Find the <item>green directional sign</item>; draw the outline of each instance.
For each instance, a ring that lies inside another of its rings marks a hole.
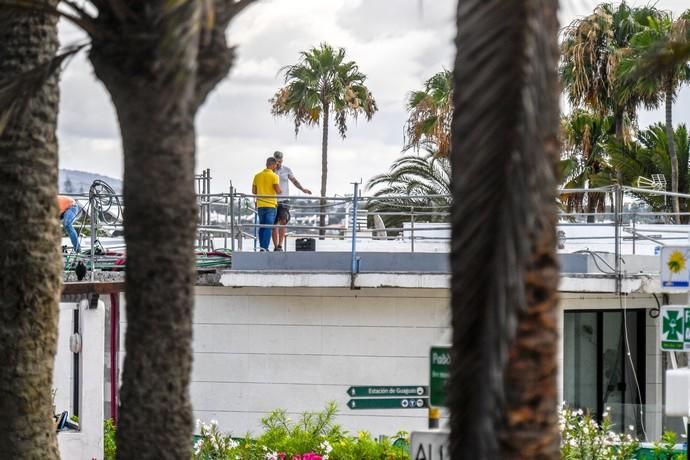
[[[690,310],[687,306],[670,305],[662,307],[660,322],[660,341],[661,349],[665,351],[673,351],[690,349],[690,324],[687,323],[690,321]]]
[[[412,397],[408,398],[376,398],[350,399],[347,404],[349,408],[353,410],[374,409],[414,409],[427,408],[429,407],[428,398],[419,398]]]
[[[430,402],[432,406],[445,407],[446,392],[446,388],[450,373],[450,347],[444,346],[435,346],[430,348]]]
[[[428,387],[419,385],[420,386],[352,386],[348,388],[347,392],[350,397],[413,397],[428,396]]]

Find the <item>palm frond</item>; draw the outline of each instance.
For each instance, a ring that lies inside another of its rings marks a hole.
[[[51,59],[21,74],[8,79],[0,80],[0,136],[11,122],[20,121],[32,97],[45,83],[62,65],[66,60],[80,51],[85,45],[80,45],[67,48]]]

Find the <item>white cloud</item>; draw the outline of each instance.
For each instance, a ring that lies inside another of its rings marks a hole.
[[[344,142],[332,128],[329,146],[329,193],[350,193],[352,181],[371,177],[386,170],[400,153],[405,112],[405,99],[409,91],[419,88],[427,78],[443,68],[453,68],[456,0],[262,0],[248,9],[231,24],[228,34],[231,43],[237,45],[238,58],[229,78],[214,91],[198,116],[198,170],[211,167],[213,191],[225,191],[231,178],[240,190],[248,192],[252,176],[262,167],[265,157],[277,149],[285,152],[287,161],[303,184],[318,194],[321,168],[321,128],[304,127],[296,138],[291,120],[273,118],[268,100],[283,83],[278,71],[282,66],[296,62],[300,52],[325,41],[346,48],[349,58],[356,61],[368,77],[367,81],[381,108],[370,122],[353,122]],[[122,154],[115,114],[108,94],[96,79],[86,57],[82,56],[70,64],[62,79],[61,109],[58,133],[60,140],[60,166],[122,177]],[[596,2],[581,0],[566,0],[560,16],[562,24],[591,11]],[[690,122],[690,89],[686,88],[680,96],[673,112],[677,122]],[[61,23],[61,38],[66,45],[83,39],[83,34]],[[687,7],[687,0],[660,0],[658,6],[678,12]],[[640,113],[641,126],[664,118],[660,111]]]

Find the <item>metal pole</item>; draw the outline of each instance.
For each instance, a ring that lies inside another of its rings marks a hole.
[[[254,211],[254,251],[256,252],[257,248],[258,238],[259,233],[258,220],[258,209],[257,207]]]
[[[225,199],[225,218],[224,233],[223,231],[224,237],[224,241],[223,248],[227,250],[227,234],[229,219],[229,207],[228,196],[226,196]]]
[[[97,217],[96,205],[95,204],[96,199],[95,195],[90,199],[91,217],[91,252],[90,256],[91,260],[91,282],[95,281],[95,253],[96,235],[97,227],[96,223]]]
[[[354,191],[352,205],[352,237],[351,268],[351,272],[353,275],[358,272],[356,252],[357,217],[358,201],[358,189],[359,183],[353,183],[354,187]]]
[[[414,215],[414,207],[411,207],[411,252],[413,253],[415,252],[414,237],[415,220]]]
[[[632,254],[635,255],[636,253],[636,216],[634,212],[633,211],[632,218]]]
[[[229,187],[230,195],[230,223],[231,245],[231,249],[234,253],[235,248],[234,213],[234,200],[233,187],[231,182]]]
[[[206,225],[209,226],[211,225],[211,180],[210,167],[206,171],[206,176],[207,186],[206,191],[207,195],[206,208],[207,217],[206,221]],[[206,234],[207,241],[207,245],[206,249],[209,251],[213,250],[213,233],[209,231]]]
[[[622,190],[619,184],[614,185],[614,224],[615,242],[614,247],[615,265],[616,287],[616,293],[620,295],[622,286],[620,259],[620,224],[622,200]]]

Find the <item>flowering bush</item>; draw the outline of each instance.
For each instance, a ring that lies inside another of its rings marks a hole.
[[[329,403],[323,412],[305,413],[294,423],[284,410],[276,410],[261,420],[264,432],[259,438],[235,440],[218,429],[217,422],[213,421],[207,425],[199,422],[200,435],[194,446],[194,460],[381,460],[409,460],[406,444],[398,448],[389,438],[373,439],[369,433],[361,432],[356,437],[352,437],[338,425],[333,422],[338,409],[335,403]],[[406,441],[407,433],[400,432],[393,439],[402,439]]]
[[[613,426],[606,412],[600,425],[593,419],[589,413],[584,413],[581,409],[575,410],[564,406],[560,412],[561,448],[561,459],[566,460],[626,460],[633,459],[639,447],[639,441],[633,436],[629,434],[619,434],[612,431]]]
[[[235,441],[228,435],[220,431],[218,427],[218,423],[213,419],[209,424],[205,424],[197,420],[197,425],[200,429],[200,438],[195,442],[193,454],[195,460],[223,460],[233,458],[241,458],[230,456],[231,452],[239,446],[239,442]]]

